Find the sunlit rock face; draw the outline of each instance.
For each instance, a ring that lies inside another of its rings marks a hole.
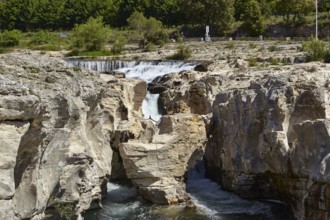
[[[296,219],[326,219],[330,209],[329,178],[330,133],[329,126],[329,90],[327,78],[330,68],[325,65],[321,66],[317,64],[304,64],[273,68],[244,68],[236,69],[227,64],[218,64],[210,67],[209,73],[185,72],[170,75],[153,81],[154,88],[163,85],[160,95],[160,103],[163,110],[166,114],[189,113],[206,114],[210,121],[208,128],[208,141],[204,157],[208,176],[222,184],[223,188],[233,191],[246,198],[256,198],[279,199],[290,204]],[[318,65],[317,72],[310,73],[309,69],[314,65]]]
[[[291,205],[296,219],[326,219],[330,209],[329,168],[330,164],[329,79],[330,66],[316,63],[264,68],[248,68],[245,61],[217,62],[209,66],[207,72],[183,71],[158,77],[149,84],[150,92],[159,94],[158,104],[163,116],[158,123],[144,118],[141,109],[147,90],[146,82],[91,71],[71,66],[63,61],[29,53],[0,55],[0,178],[0,219],[40,219],[50,214],[59,219],[64,209],[78,217],[87,210],[99,205],[107,180],[131,180],[146,199],[158,204],[174,204],[186,201],[185,180],[187,170],[193,167],[196,161],[204,157],[207,175],[221,184],[224,189],[231,190],[246,198],[280,199]]]
[[[137,139],[132,139],[122,145],[120,149],[120,153],[123,159],[123,163],[126,170],[127,177],[133,181],[138,187],[143,196],[154,203],[159,204],[175,204],[186,201],[187,198],[184,181],[184,176],[189,169],[194,167],[197,161],[201,159],[204,153],[207,138],[206,137],[205,121],[202,116],[186,114],[179,114],[172,116],[164,116],[159,123],[157,127],[152,124],[145,124],[144,133]]]
[[[111,146],[111,139],[120,121],[142,116],[141,111],[141,105],[146,93],[146,83],[138,80],[121,79],[74,67],[61,60],[29,53],[0,55],[0,153],[0,187],[1,219],[40,219],[45,217],[45,213],[51,214],[57,218],[62,215],[61,211],[66,210],[74,216],[79,217],[81,213],[100,203],[102,191],[108,178],[111,174],[111,167],[113,152]]]

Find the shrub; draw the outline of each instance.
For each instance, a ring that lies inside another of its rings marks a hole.
[[[162,45],[168,42],[168,35],[166,31],[165,31],[161,22],[156,19],[152,17],[146,21],[145,27],[145,31],[144,36],[147,41],[153,43],[157,45]]]
[[[270,52],[274,52],[276,49],[277,48],[276,45],[272,45],[268,47],[268,51]]]
[[[248,63],[250,67],[254,67],[257,66],[257,59],[255,58],[249,58],[248,61]]]
[[[8,52],[8,49],[1,47],[0,48],[0,54],[2,54]]]
[[[22,37],[21,32],[18,30],[16,30],[8,31],[7,30],[3,32],[0,37],[0,46],[5,47],[10,47],[19,45],[19,43]]]
[[[324,61],[324,60],[327,56],[328,52],[327,51],[326,46],[324,42],[316,39],[313,36],[308,42],[304,42],[303,45],[303,51],[305,51],[308,59],[310,61]]]
[[[50,43],[52,40],[51,34],[47,31],[45,30],[41,30],[37,32],[36,32],[32,38],[33,39],[29,42],[32,44],[37,45],[42,45]]]
[[[185,60],[189,59],[192,55],[192,51],[191,51],[190,47],[184,45],[180,43],[180,44],[176,53],[168,57],[167,58],[167,59],[178,60]]]
[[[85,24],[77,25],[75,26],[73,34],[73,44],[74,48],[90,51],[95,51],[102,50],[107,42],[108,42],[110,32],[110,28],[106,27],[102,21],[102,17],[97,17],[99,18],[90,18]]]
[[[72,217],[74,216],[74,206],[72,204],[66,203],[58,203],[54,205],[54,208],[58,213],[62,219],[65,219],[69,220],[73,218]]]
[[[138,12],[135,11],[127,20],[129,25],[132,29],[137,30],[139,33],[141,38],[143,37],[144,39],[139,39],[144,41],[145,40],[152,43],[156,45],[162,45],[166,43],[168,41],[169,37],[163,26],[162,22],[152,17],[151,17],[147,19],[142,13]],[[147,45],[143,44],[143,47]]]
[[[225,47],[227,49],[234,49],[235,47],[235,43],[232,41],[231,41],[227,43]]]
[[[133,30],[137,30],[139,32],[140,38],[142,38],[144,33],[147,20],[147,19],[143,14],[143,13],[136,11],[135,10],[127,20],[128,24]]]
[[[150,42],[148,43],[147,44],[144,51],[146,52],[150,52],[155,50],[156,48],[155,44],[154,44]]]
[[[271,57],[270,61],[271,65],[279,65],[280,63],[280,59],[279,58],[275,58]]]
[[[312,66],[308,68],[307,71],[308,72],[312,73],[317,71],[317,67],[316,66]]]
[[[258,46],[257,45],[253,43],[249,43],[249,47],[250,49],[254,49]]]
[[[119,54],[122,53],[124,47],[127,42],[127,39],[123,36],[118,36],[114,44],[112,45],[111,52],[115,54]]]

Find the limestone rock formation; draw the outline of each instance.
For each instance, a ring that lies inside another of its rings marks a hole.
[[[164,115],[159,123],[143,119],[140,106],[146,94],[146,83],[139,80],[126,79],[120,74],[103,74],[72,67],[64,61],[29,53],[0,55],[0,219],[42,219],[51,213],[54,219],[71,213],[79,219],[85,211],[100,204],[106,181],[110,178],[116,180],[129,179],[137,186],[144,197],[158,204],[175,204],[187,200],[185,188],[185,174],[204,155],[207,175],[222,184],[223,188],[233,191],[246,198],[278,199],[290,204],[296,219],[327,219],[330,211],[330,111],[329,80],[330,66],[318,63],[248,68],[246,57],[231,51],[237,58],[226,60],[227,52],[221,52],[223,45],[216,49],[217,54],[202,54],[212,48],[207,44],[200,55],[217,60],[201,72],[191,71],[170,74],[157,78],[148,86],[151,93],[160,93],[159,105]],[[290,59],[290,63],[294,62],[293,58],[301,55],[293,44],[292,55],[280,59]]]
[[[207,139],[206,137],[205,122],[203,117],[197,115],[177,114],[172,116],[164,116],[159,123],[157,127],[154,124],[144,125],[144,131],[138,139],[130,139],[127,143],[123,143],[120,149],[120,153],[123,159],[123,163],[126,170],[127,177],[133,181],[138,187],[143,196],[154,203],[159,204],[175,204],[186,201],[187,198],[185,189],[184,176],[187,171],[194,166],[196,162],[202,158],[205,148]]]
[[[330,210],[330,179],[329,167],[330,143],[329,116],[330,108],[329,89],[327,80],[329,76],[330,66],[316,63],[278,67],[258,68],[238,68],[218,63],[206,74],[202,73],[190,72],[168,75],[160,79],[156,79],[153,84],[161,83],[165,87],[160,95],[160,104],[166,114],[174,114],[182,112],[189,113],[195,113],[209,116],[210,124],[208,128],[208,141],[204,157],[208,176],[222,184],[223,188],[237,193],[243,197],[253,199],[259,198],[278,199],[287,202],[292,208],[296,219],[326,219]],[[312,67],[315,71],[310,71]]]
[[[107,75],[102,75],[102,80],[99,73],[70,66],[65,61],[29,53],[14,53],[0,56],[0,153],[0,219],[40,219],[45,217],[45,213],[53,213],[59,219],[61,215],[71,213],[77,217],[90,208],[92,204],[99,204],[101,200],[101,194],[107,180],[111,173],[111,165],[113,152],[110,145],[111,139],[120,121],[142,116],[141,111],[141,104],[146,93],[146,83],[138,80],[120,79]]]

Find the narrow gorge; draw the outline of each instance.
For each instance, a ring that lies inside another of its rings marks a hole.
[[[131,219],[176,219],[170,213],[174,213],[193,219],[311,219],[330,220],[330,130],[329,65],[311,64],[298,64],[266,68],[247,68],[243,61],[190,62],[152,61],[62,60],[28,52],[0,55],[0,152],[0,219],[92,219],[91,211],[103,207],[105,218],[98,214],[98,219],[112,219],[107,214],[107,207],[113,213],[126,208],[131,210],[112,218]],[[127,207],[114,200],[129,198]],[[122,182],[131,182],[132,186],[117,185]],[[316,71],[310,71],[311,65],[315,65]],[[160,205],[172,205],[170,210]],[[152,206],[147,200],[159,206]]]

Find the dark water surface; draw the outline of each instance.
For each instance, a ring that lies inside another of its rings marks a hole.
[[[207,179],[203,175],[201,171],[196,169],[189,173],[187,185],[187,190],[197,207],[196,209],[186,209],[185,205],[171,206],[160,206],[149,203],[139,196],[137,190],[133,187],[119,185],[111,183],[108,184],[108,198],[103,203],[103,209],[88,214],[85,218],[87,220],[172,220],[290,220],[288,207],[281,203],[245,200],[241,198],[233,193],[222,190],[218,184]]]

